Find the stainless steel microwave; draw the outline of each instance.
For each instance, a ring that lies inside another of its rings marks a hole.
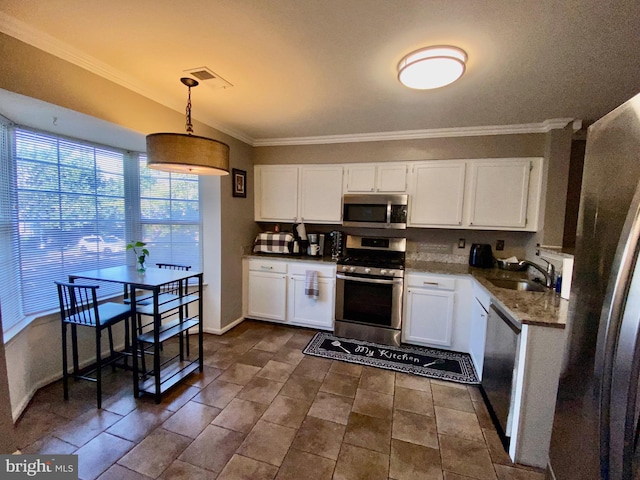
[[[348,194],[343,196],[343,226],[348,226],[370,228],[406,229],[408,195],[367,194],[363,195],[357,194]]]

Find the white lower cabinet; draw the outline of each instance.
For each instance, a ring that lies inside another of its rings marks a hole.
[[[452,337],[454,326],[454,313],[455,279],[444,276],[438,276],[418,274],[410,274],[404,279],[407,286],[405,298],[405,311],[402,338],[403,342],[427,346],[440,346],[447,347],[451,346]]]
[[[282,322],[286,322],[287,278],[287,264],[283,262],[264,260],[257,260],[251,259],[248,263],[249,267],[247,291],[247,315],[252,318],[257,318]]]
[[[264,260],[252,258],[245,261],[246,288],[244,294],[245,307],[243,316],[255,319],[272,321],[332,331],[334,326],[335,284],[335,265],[281,260]],[[318,276],[318,286],[319,294],[316,298],[305,293],[307,271],[316,271]]]
[[[487,318],[490,306],[491,296],[481,286],[474,282],[471,321],[469,332],[469,353],[479,378],[482,379],[487,323]]]
[[[292,263],[289,268],[288,285],[287,320],[289,324],[333,331],[334,325],[335,274],[335,267],[300,264]],[[318,272],[318,286],[319,294],[317,298],[309,296],[305,292],[307,270],[313,270]]]

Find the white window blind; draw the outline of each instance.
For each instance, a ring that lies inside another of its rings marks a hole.
[[[134,254],[125,250],[128,241],[143,240],[150,251],[149,267],[159,262],[187,264],[200,270],[200,236],[199,181],[197,176],[173,174],[146,169],[146,156],[3,124],[1,144],[2,154],[0,188],[1,207],[0,212],[0,264],[9,281],[0,283],[4,331],[23,324],[43,312],[55,311],[59,306],[54,280],[67,280],[70,273],[125,264],[135,264]],[[99,290],[100,298],[121,293],[122,286],[102,282]]]
[[[150,252],[149,263],[153,265],[158,262],[173,263],[189,265],[196,270],[200,270],[201,249],[200,245],[201,231],[201,221],[199,203],[199,181],[198,176],[164,172],[146,168],[146,155],[140,155],[139,165],[140,173],[140,215],[141,237],[149,246]]]
[[[2,314],[3,329],[6,330],[15,324],[22,316],[20,288],[19,248],[17,224],[17,208],[15,190],[15,167],[11,159],[11,146],[10,123],[0,116],[0,270],[4,278],[0,285],[0,307]]]
[[[124,155],[119,152],[101,149],[85,144],[25,130],[15,130],[15,157],[17,177],[18,223],[23,312],[26,316],[55,308],[58,301],[53,280],[67,280],[70,272],[120,265],[125,263]],[[106,284],[100,287],[101,296],[121,291],[122,287]]]

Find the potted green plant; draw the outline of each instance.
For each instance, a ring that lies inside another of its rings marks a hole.
[[[149,256],[149,252],[148,249],[144,248],[146,245],[146,243],[138,241],[134,242],[127,243],[126,250],[133,250],[135,256],[137,261],[137,271],[141,274],[145,272],[146,268],[145,264],[146,256]]]

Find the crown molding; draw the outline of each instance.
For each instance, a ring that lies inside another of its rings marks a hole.
[[[10,15],[0,12],[0,32],[8,35],[34,47],[84,69],[173,110],[180,112],[184,111],[184,105],[166,101],[166,97],[156,92],[140,87],[139,82],[124,73],[56,38],[32,27]],[[243,142],[252,145],[254,140],[248,136],[222,125],[209,122],[201,122]]]
[[[400,140],[410,140],[436,138],[459,137],[505,135],[523,134],[546,133],[555,129],[563,129],[570,123],[574,122],[574,118],[563,118],[559,119],[550,119],[540,123],[486,126],[430,129],[345,135],[260,139],[253,141],[253,147],[274,146],[305,145],[318,144],[347,143]]]
[[[243,133],[223,125],[207,121],[203,123],[223,133],[254,147],[347,143],[457,137],[546,133],[552,130],[565,128],[568,124],[573,122],[573,128],[582,123],[572,118],[547,119],[540,123],[431,129],[390,132],[300,137],[255,139]],[[65,43],[7,14],[0,12],[0,31],[25,43],[71,63],[173,110],[182,111],[184,106],[167,101],[164,95],[141,87],[133,78]]]

